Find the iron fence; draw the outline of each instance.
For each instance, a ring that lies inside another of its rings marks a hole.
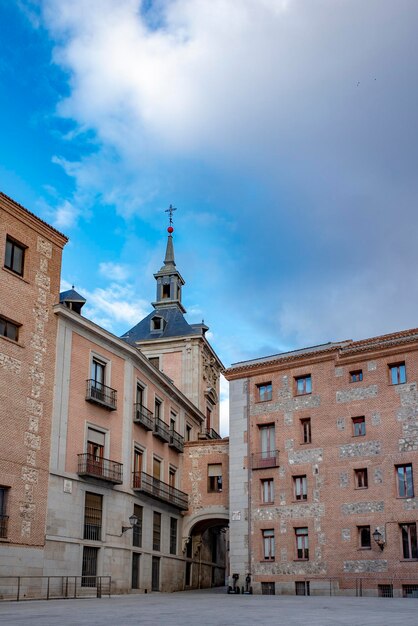
[[[89,586],[83,586],[82,583],[86,576],[0,576],[0,601],[16,601],[42,599],[44,600],[57,599],[65,599],[89,597],[95,597],[100,598],[104,595],[111,597],[111,576],[89,576],[90,582]]]

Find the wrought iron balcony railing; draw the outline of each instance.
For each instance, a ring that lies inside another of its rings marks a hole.
[[[86,381],[87,385],[86,394],[86,401],[92,402],[110,410],[116,410],[117,406],[117,391],[99,382],[92,379]]]
[[[168,425],[164,421],[159,418],[155,417],[154,429],[153,434],[164,442],[170,443],[170,429]]]
[[[8,524],[9,516],[7,515],[0,514],[0,538],[4,539],[7,538],[8,530]]]
[[[166,483],[155,478],[143,472],[133,472],[133,489],[148,495],[162,501],[167,502],[180,509],[184,510],[188,510],[188,495]]]
[[[170,437],[169,446],[175,449],[179,452],[183,452],[184,448],[184,437],[174,430],[170,430]]]
[[[89,453],[84,453],[82,454],[78,454],[78,468],[77,473],[81,476],[88,476],[104,480],[116,484],[122,484],[123,480],[123,465],[120,463],[109,459],[101,458]]]
[[[141,404],[136,402],[134,405],[134,422],[142,425],[147,430],[154,430],[154,420],[153,413]]]
[[[198,438],[201,439],[221,439],[221,436],[212,428],[208,428],[210,429],[204,429],[199,433]]]
[[[252,463],[251,465],[252,469],[259,469],[275,467],[279,467],[279,450],[271,450],[252,454]]]

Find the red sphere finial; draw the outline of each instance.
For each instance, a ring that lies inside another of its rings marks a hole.
[[[173,233],[174,229],[172,226],[169,226],[167,229],[168,233],[171,233],[169,234]]]

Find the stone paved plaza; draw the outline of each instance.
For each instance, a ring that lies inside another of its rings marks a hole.
[[[98,599],[5,602],[0,604],[0,624],[18,626],[84,626],[124,626],[136,624],[146,625],[217,626],[251,626],[255,624],[281,626],[393,626],[399,624],[403,626],[418,626],[418,599],[376,598],[319,597],[273,596],[231,596],[221,593],[191,591],[170,594],[129,595]]]

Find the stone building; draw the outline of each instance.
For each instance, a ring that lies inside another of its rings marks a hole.
[[[0,575],[19,574],[40,574],[43,570],[43,550],[45,542],[45,532],[54,377],[57,321],[52,306],[58,302],[62,249],[67,240],[63,235],[5,195],[0,192],[0,259],[1,264],[0,289]]]
[[[230,567],[242,580],[250,572],[255,593],[317,593],[321,590],[354,593],[360,577],[363,593],[410,596],[418,593],[418,546],[417,542],[418,498],[416,492],[418,461],[418,329],[363,340],[332,343],[234,364],[225,373],[230,385]]]

